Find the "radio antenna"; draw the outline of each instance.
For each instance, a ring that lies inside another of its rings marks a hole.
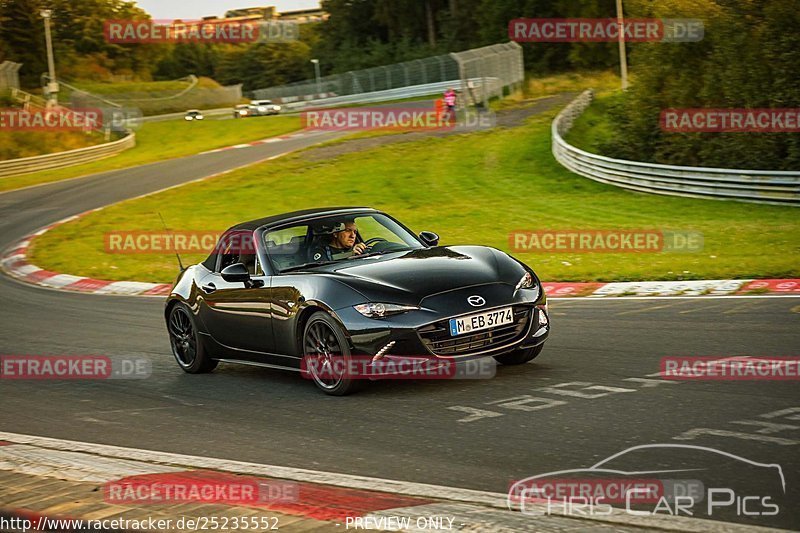
[[[181,260],[176,247],[175,254],[179,265],[180,271],[182,273],[185,269],[182,264]],[[158,215],[161,221],[165,231],[169,231],[166,225],[163,217],[159,211]]]

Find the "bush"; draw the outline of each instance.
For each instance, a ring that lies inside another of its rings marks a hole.
[[[669,108],[800,108],[800,68],[800,36],[795,32],[800,22],[800,11],[783,0],[741,3],[730,0],[704,1],[692,3],[694,11],[682,11],[680,16],[702,18],[705,24],[705,39],[695,43],[659,43],[632,45],[632,70],[636,75],[636,82],[627,93],[611,106],[610,115],[614,137],[602,147],[605,154],[616,157],[670,164],[750,169],[796,170],[800,167],[800,136],[796,133],[674,133],[662,131],[659,122],[661,109]],[[683,2],[665,2],[664,8],[686,8]]]

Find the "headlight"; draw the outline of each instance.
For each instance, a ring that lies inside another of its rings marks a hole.
[[[277,105],[272,108],[276,111],[280,111],[281,110],[281,106]]]
[[[547,302],[536,306],[537,309],[539,309],[538,322],[539,326],[547,326],[549,322],[548,314],[549,314]]]
[[[520,289],[525,288],[529,288],[534,285],[534,281],[533,277],[529,272],[525,272],[525,273],[518,283],[515,288],[515,292]]]
[[[354,306],[357,311],[368,318],[382,318],[390,315],[402,313],[413,310],[419,309],[419,307],[384,303],[367,303]]]

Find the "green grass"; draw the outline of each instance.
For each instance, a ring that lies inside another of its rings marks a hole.
[[[578,148],[594,153],[601,153],[600,147],[609,141],[613,134],[613,126],[607,118],[609,103],[613,96],[609,94],[598,95],[586,110],[575,122],[572,128],[565,137],[566,141]]]
[[[189,87],[191,83],[186,79],[181,80],[157,81],[145,82],[141,81],[127,82],[105,82],[84,80],[70,81],[69,86],[62,84],[58,100],[69,101],[73,92],[72,86],[86,92],[113,100],[117,97],[124,98],[135,98],[162,97],[180,93]],[[194,89],[217,89],[222,86],[211,78],[200,77]],[[41,94],[41,89],[30,89],[33,94]]]
[[[210,118],[200,122],[194,121],[188,122],[181,119],[159,122],[144,123],[136,132],[136,147],[115,156],[94,162],[62,169],[38,172],[19,176],[0,179],[0,192],[28,186],[117,169],[130,167],[177,157],[185,156],[212,149],[284,134],[301,128],[299,116],[274,116],[237,120],[217,120]]]
[[[0,130],[0,161],[37,156],[49,153],[77,149],[99,144],[104,142],[103,135],[96,132],[87,133],[79,131],[22,131]]]
[[[618,90],[621,85],[619,76],[614,71],[597,71],[595,72],[574,72],[541,77],[532,76],[528,79],[525,91],[528,98],[533,98],[571,91],[579,92],[592,87],[599,93],[606,93]]]
[[[220,230],[244,220],[314,206],[350,204],[371,205],[393,214],[416,231],[429,230],[439,232],[443,244],[481,244],[509,250],[508,236],[513,230],[630,229],[661,229],[701,231],[706,245],[702,253],[607,254],[603,253],[551,254],[517,253],[513,254],[533,267],[544,280],[602,281],[659,279],[663,280],[800,276],[800,221],[795,208],[657,196],[628,192],[571,174],[555,162],[550,153],[550,124],[555,112],[532,118],[525,126],[383,146],[369,151],[347,154],[332,160],[310,163],[302,152],[240,170],[224,176],[139,199],[123,202],[48,232],[34,243],[32,262],[46,269],[105,279],[171,282],[177,272],[174,256],[105,254],[103,234],[112,231],[161,231],[159,211],[173,230]],[[201,255],[183,257],[185,262],[201,260]]]
[[[597,94],[608,94],[620,88],[620,78],[612,71],[590,71],[588,72],[575,72],[543,76],[528,74],[522,89],[503,99],[490,102],[490,107],[495,110],[501,110],[518,106],[544,97],[567,92],[574,92],[578,93],[590,88],[594,88]]]
[[[158,93],[173,92],[177,93],[189,87],[190,83],[186,80],[170,80],[168,81],[136,82],[116,82],[110,83],[82,81],[74,83],[77,87],[90,93],[112,96],[116,94],[130,94],[145,95],[149,93]],[[198,81],[197,87],[216,88],[221,86],[212,79],[200,77]]]

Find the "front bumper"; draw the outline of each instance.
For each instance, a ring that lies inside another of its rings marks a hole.
[[[545,342],[549,334],[550,322],[545,309],[546,298],[540,290],[519,290],[516,294],[506,285],[496,284],[457,290],[450,294],[437,295],[423,300],[421,309],[379,319],[368,319],[351,307],[335,310],[349,334],[351,352],[355,355],[374,355],[382,352],[381,360],[419,358],[421,363],[429,360],[466,361],[505,353],[521,348],[532,348]],[[512,306],[517,320],[514,324],[453,337],[441,328],[449,319],[508,306]],[[486,305],[479,308],[471,307],[465,298],[471,295],[481,295],[486,301]]]

